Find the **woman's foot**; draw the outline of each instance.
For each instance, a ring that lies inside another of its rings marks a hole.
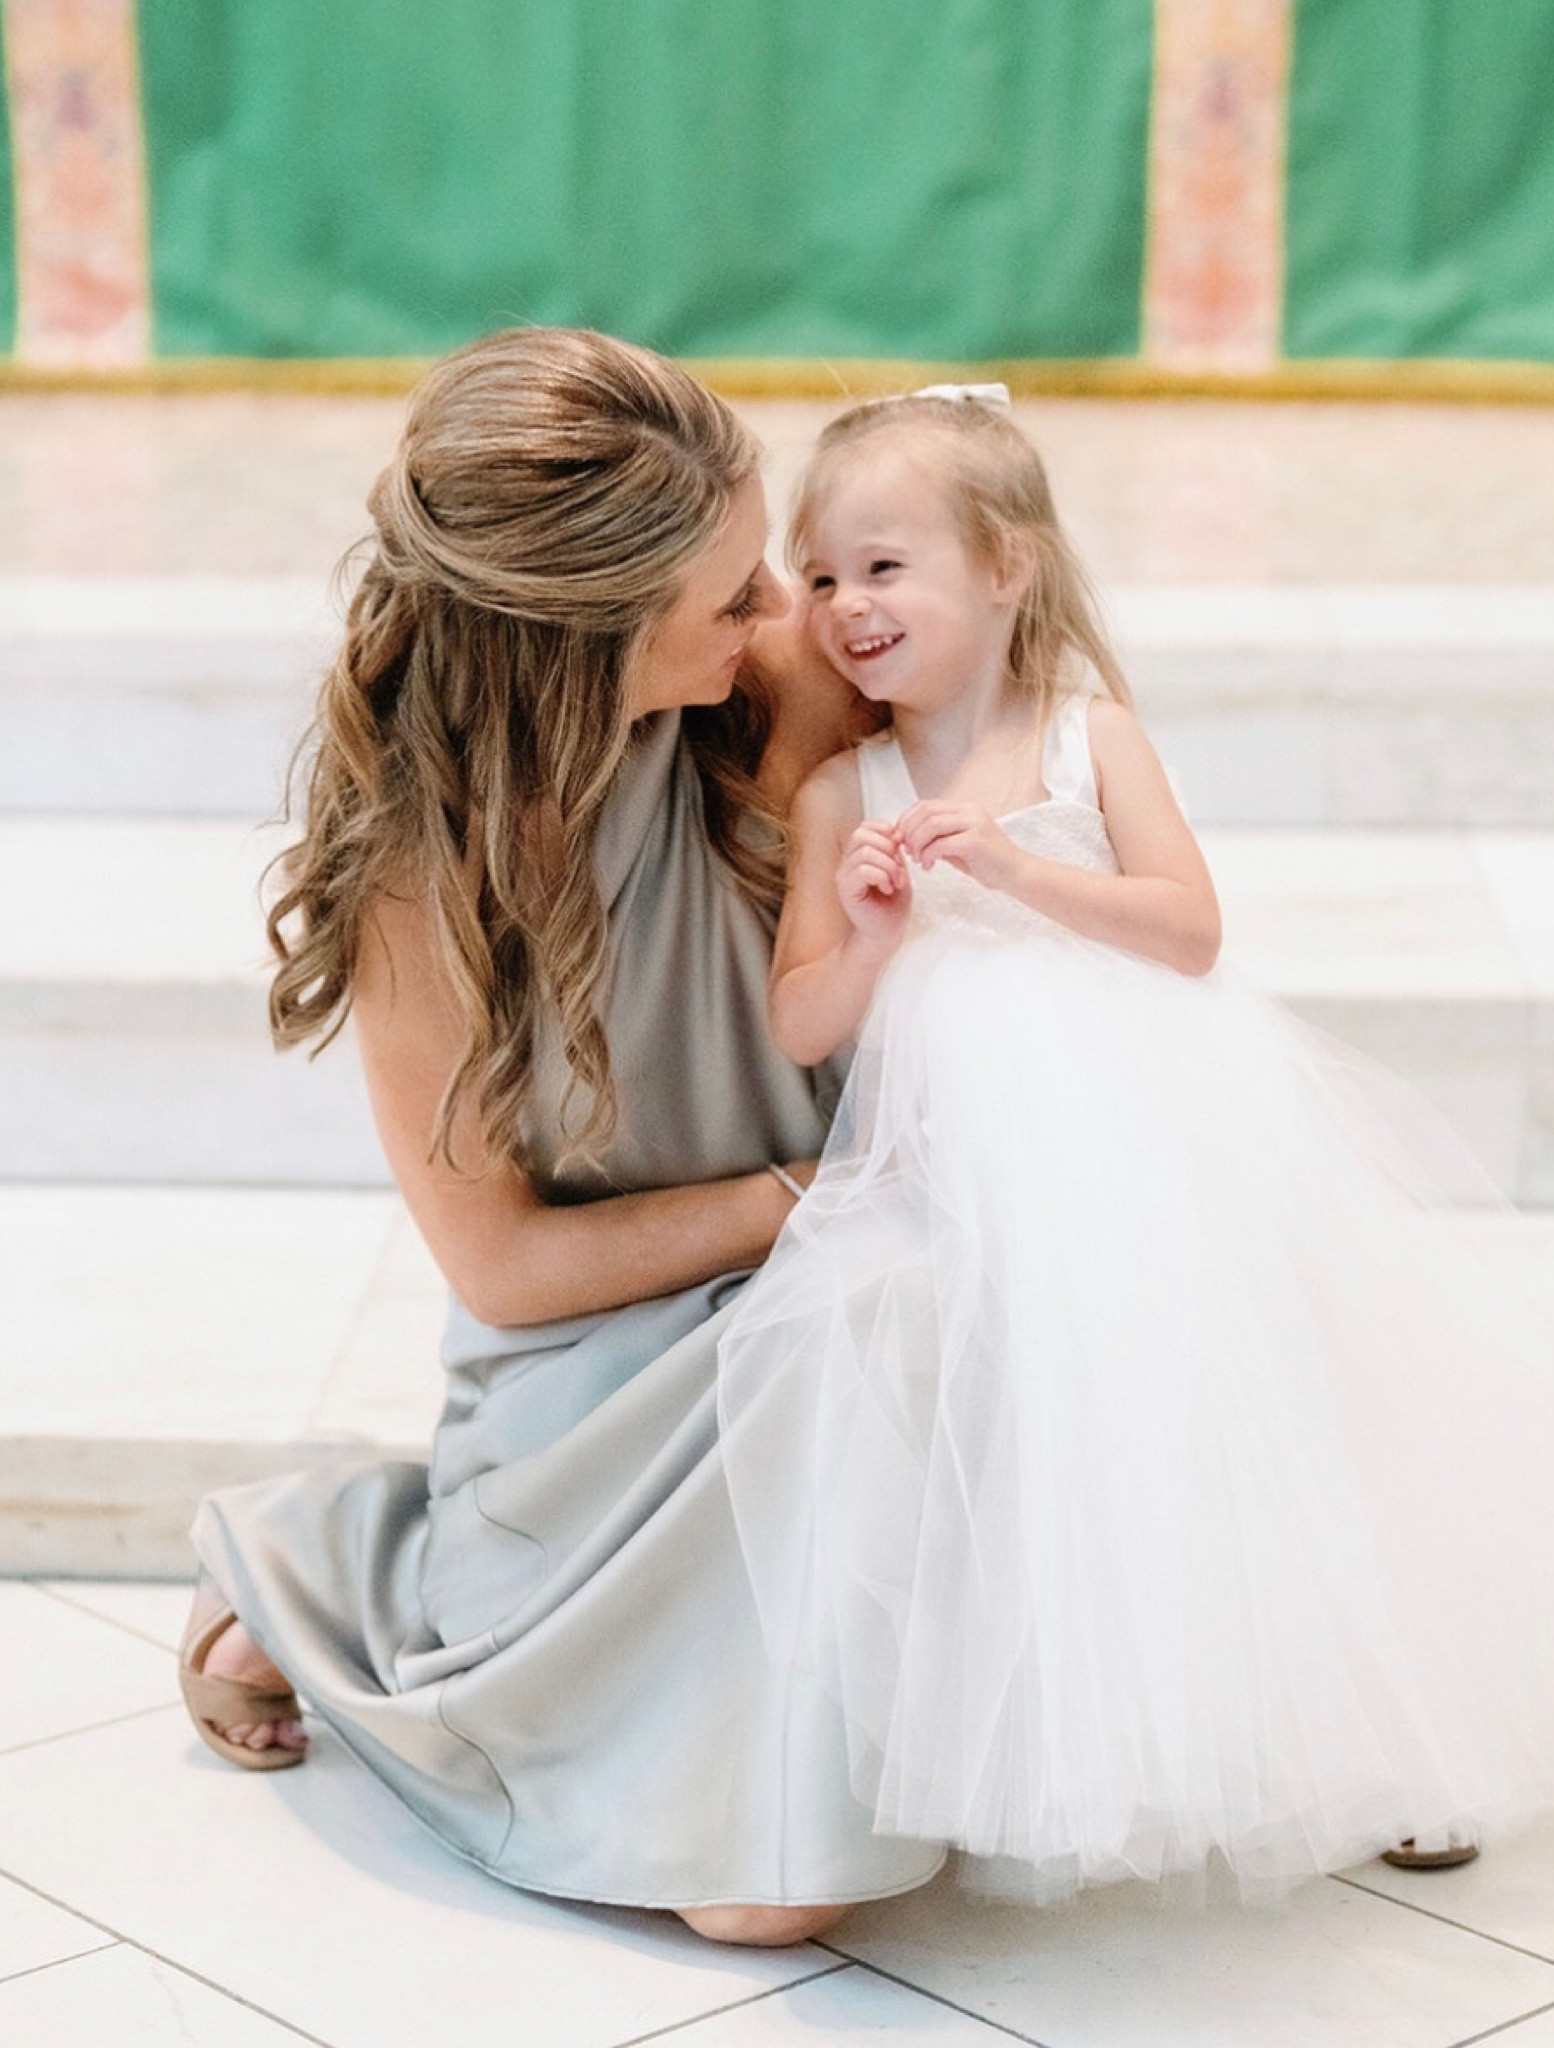
[[[784,1908],[749,1904],[729,1904],[681,1911],[679,1916],[691,1929],[709,1940],[735,1945],[784,1947],[817,1937],[837,1925],[849,1909],[844,1905]]]
[[[257,1645],[240,1620],[234,1619],[211,1644],[203,1662],[203,1670],[209,1677],[227,1679],[263,1694],[284,1694],[290,1690],[289,1681]],[[300,1717],[276,1720],[238,1721],[219,1729],[228,1741],[256,1752],[276,1748],[298,1752],[306,1750],[308,1738]]]
[[[307,1743],[298,1703],[286,1678],[257,1645],[213,1582],[202,1580],[180,1650],[178,1679],[199,1736],[217,1753],[249,1769],[275,1769],[302,1762]]]

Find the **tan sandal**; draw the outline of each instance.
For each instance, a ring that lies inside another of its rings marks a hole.
[[[1444,1847],[1434,1850],[1420,1850],[1412,1838],[1407,1838],[1396,1847],[1381,1853],[1381,1861],[1399,1869],[1423,1870],[1459,1867],[1476,1859],[1480,1852],[1477,1844],[1468,1839],[1449,1840]]]
[[[231,1606],[221,1605],[212,1613],[192,1617],[179,1651],[178,1675],[181,1692],[198,1734],[212,1751],[241,1768],[257,1771],[284,1769],[304,1762],[306,1751],[277,1746],[255,1749],[228,1739],[222,1729],[236,1725],[301,1720],[301,1708],[293,1690],[280,1691],[231,1677],[207,1675],[204,1667],[213,1645],[239,1618]]]

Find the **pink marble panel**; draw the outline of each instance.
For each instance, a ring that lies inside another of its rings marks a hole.
[[[25,365],[60,369],[115,369],[141,364],[149,349],[150,307],[144,160],[133,0],[3,0],[16,190],[18,296],[17,355]]]
[[[1283,286],[1283,210],[1287,95],[1293,0],[1157,0],[1144,319],[1145,359],[1172,370],[1244,371],[1268,368],[1278,356]]]

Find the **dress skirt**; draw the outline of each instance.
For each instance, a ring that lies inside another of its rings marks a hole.
[[[717,1436],[715,1368],[718,1336],[741,1282],[735,1275],[657,1301],[529,1330],[490,1331],[455,1304],[445,1343],[448,1396],[429,1467],[407,1462],[312,1472],[219,1493],[204,1503],[194,1534],[203,1562],[307,1703],[442,1842],[503,1881],[556,1896],[675,1909],[732,1901],[789,1905],[860,1900],[916,1887],[944,1860],[941,1846],[880,1836],[850,1787],[842,1713],[811,1677],[768,1661],[733,1526]]]
[[[850,1788],[842,1712],[811,1678],[767,1659],[731,1513],[716,1418],[717,1338],[745,1276],[736,1273],[654,1301],[528,1329],[487,1329],[454,1304],[443,1350],[447,1402],[428,1461],[315,1472],[220,1493],[203,1504],[194,1535],[201,1556],[246,1624],[316,1712],[443,1842],[504,1881],[558,1896],[672,1909],[735,1901],[788,1905],[850,1901],[916,1887],[941,1864],[942,1846],[883,1837]],[[771,930],[708,844],[700,776],[672,712],[640,721],[600,822],[594,858],[611,941],[601,999],[620,1112],[603,1158],[569,1166],[564,1135],[570,1075],[549,1026],[541,1029],[524,1159],[546,1200],[575,1202],[738,1175],[821,1151],[831,1080],[785,1061],[764,1028]]]

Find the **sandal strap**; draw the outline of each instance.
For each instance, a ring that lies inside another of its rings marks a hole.
[[[232,1678],[185,1668],[180,1674],[183,1696],[196,1717],[223,1728],[243,1723],[274,1722],[301,1718],[301,1709],[295,1693],[289,1689],[281,1691]]]
[[[292,1688],[279,1689],[230,1676],[207,1673],[203,1666],[213,1644],[238,1620],[235,1611],[227,1605],[207,1616],[199,1627],[192,1625],[180,1652],[178,1676],[182,1694],[192,1715],[218,1729],[239,1724],[301,1719],[301,1707]]]

